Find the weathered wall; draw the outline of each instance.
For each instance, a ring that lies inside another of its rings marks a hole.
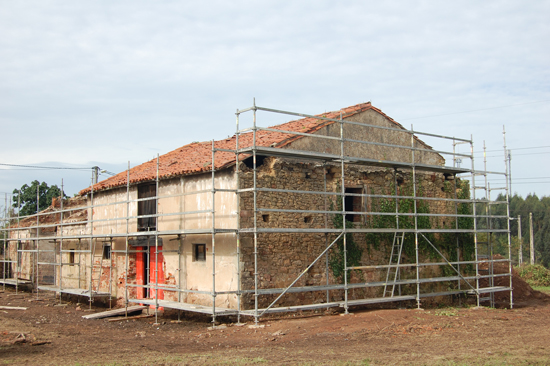
[[[344,124],[344,138],[348,139],[402,146],[407,148],[390,147],[353,142],[345,142],[344,151],[345,156],[359,157],[371,159],[411,163],[412,157],[411,149],[406,149],[412,146],[411,136],[406,130],[400,131],[393,131],[372,127],[348,124]],[[341,151],[340,141],[311,137],[303,137],[284,147],[291,149],[320,152],[340,155]],[[372,110],[369,110],[344,119],[350,121],[364,123],[364,124],[398,129],[398,126],[379,113]],[[444,159],[439,154],[429,151],[427,146],[414,138],[414,147],[426,151],[414,151],[415,162],[433,165],[444,165]],[[314,133],[318,135],[340,137],[340,124],[336,123],[325,127]]]
[[[177,231],[210,230],[212,226],[212,174],[180,177],[159,182],[157,207],[159,231]],[[184,234],[179,238],[175,235],[162,235],[162,272],[165,276],[159,280],[163,287],[212,292],[212,237],[211,233],[199,234]],[[126,234],[126,213],[129,205],[129,216],[137,216],[137,202],[126,203],[126,188],[94,193],[93,229],[94,234]],[[216,291],[228,291],[237,289],[237,277],[236,238],[234,234],[216,234]],[[137,284],[136,253],[130,254],[127,275],[124,253],[112,253],[113,273],[109,272],[109,260],[102,260],[103,270],[100,291],[109,291],[109,281],[113,280],[112,293],[121,304],[123,300],[126,275],[130,284]],[[237,224],[236,213],[236,195],[231,192],[215,192],[215,226],[219,229],[235,229]],[[164,290],[164,299],[178,301],[211,305],[211,296],[203,294],[183,293],[179,296],[177,291]],[[233,170],[229,169],[215,174],[215,189],[232,189],[236,188]],[[78,284],[78,266],[73,269],[64,267],[63,271],[64,285]],[[193,244],[206,244],[206,260],[198,262],[193,260]],[[236,297],[232,295],[220,295],[215,299],[218,306],[236,306]],[[124,251],[126,247],[125,238],[113,238],[111,242],[113,251]],[[80,288],[84,282],[84,288],[89,287],[89,269],[84,274],[80,271]],[[133,218],[128,221],[128,232],[131,234],[137,231],[137,219]],[[81,254],[81,268],[90,268],[90,255]],[[130,200],[137,200],[137,186],[130,186]],[[97,253],[101,253],[102,239],[94,240]],[[130,298],[136,298],[136,289],[131,287],[129,291]],[[200,213],[186,214],[179,213],[204,211]],[[94,257],[94,262],[98,265],[100,259]],[[88,224],[83,230],[89,230],[91,224]],[[129,250],[136,250],[135,243]],[[89,248],[87,243],[85,249]]]
[[[335,238],[335,234],[314,233],[310,234],[280,233],[258,234],[258,258],[259,288],[283,288],[289,285],[326,247]],[[278,212],[261,211],[262,209],[307,210],[337,210],[341,208],[341,197],[316,194],[272,192],[258,192],[257,197],[258,214],[257,221],[257,228],[334,228],[334,214]],[[338,165],[324,167],[318,164],[271,158],[266,158],[258,169],[257,187],[324,192],[326,175],[326,192],[341,192],[341,171]],[[370,194],[390,194],[394,180],[393,171],[360,167],[345,166],[345,187],[362,188],[362,192]],[[352,236],[363,252],[360,265],[371,265],[388,264],[391,246],[382,246],[377,250],[368,242],[365,234],[356,233]],[[428,197],[452,197],[452,191],[448,189],[443,174],[417,174],[417,185],[421,187],[422,195]],[[254,244],[252,235],[243,235],[242,240],[242,256],[243,268],[241,277],[243,289],[250,290],[254,288]],[[326,259],[322,258],[295,286],[323,285],[327,283]],[[313,293],[298,293],[286,295],[280,305],[293,305],[327,300],[325,291]],[[242,193],[241,198],[241,227],[253,227],[253,193]],[[352,275],[352,282],[379,281],[385,273],[380,271],[369,271]],[[253,183],[253,171],[244,164],[241,167],[241,188],[251,187]],[[429,201],[430,211],[453,213],[453,206],[441,201]],[[398,172],[398,192],[412,186],[410,172]],[[361,211],[365,212],[376,211],[378,203],[374,198],[368,198],[361,204]],[[353,290],[351,297],[375,296],[381,289]],[[243,298],[243,308],[250,308],[254,307],[254,296],[248,295]],[[357,217],[354,228],[369,227],[368,217],[363,220]],[[260,306],[266,306],[275,296],[260,296]],[[331,300],[341,300],[342,291],[330,291]],[[441,221],[452,219],[448,217],[430,219],[435,228]],[[330,268],[328,275],[330,284],[337,283]]]

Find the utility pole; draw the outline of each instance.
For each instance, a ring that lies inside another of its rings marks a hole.
[[[512,183],[511,166],[511,159],[512,161],[511,150],[509,149],[507,150],[508,160],[508,170],[509,186],[510,200],[513,195],[512,187]]]
[[[534,244],[533,229],[532,214],[530,211],[529,216],[530,236],[530,264],[533,265],[535,264],[535,255]]]
[[[95,167],[92,167],[93,172],[92,179],[92,184],[96,184],[98,182],[99,168],[98,166],[93,166]]]
[[[518,260],[520,266],[523,262],[523,251],[522,234],[521,219],[521,215],[518,215],[518,231],[519,247],[519,251]]]

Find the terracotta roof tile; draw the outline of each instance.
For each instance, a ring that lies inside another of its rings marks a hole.
[[[159,178],[164,179],[176,176],[194,174],[211,171],[212,153],[212,142],[195,142],[181,147],[159,157]],[[311,133],[336,122],[316,119],[311,117],[285,123],[272,127],[279,130],[307,133]],[[257,146],[265,146],[282,147],[293,141],[302,138],[302,136],[279,132],[265,131],[257,131]],[[156,158],[130,169],[130,184],[155,180],[157,167]],[[404,127],[367,102],[339,110],[316,115],[329,118],[339,119],[341,111],[344,118],[371,109],[383,115],[400,128]],[[94,185],[94,191],[99,191],[127,185],[127,170]],[[235,154],[228,152],[215,152],[215,169],[220,169],[235,163]],[[216,149],[236,149],[236,136],[214,142]],[[249,132],[239,136],[239,148],[252,147],[253,134]],[[91,187],[79,191],[80,196],[91,192]]]

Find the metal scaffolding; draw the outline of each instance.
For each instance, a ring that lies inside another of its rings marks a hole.
[[[160,158],[156,158],[156,177],[151,183],[155,194],[142,199],[138,196],[129,162],[125,177],[125,187],[118,185],[119,199],[97,201],[93,183],[84,204],[65,208],[62,198],[59,205],[26,217],[10,217],[6,208],[3,226],[2,283],[19,287],[22,283],[32,284],[37,290],[88,297],[90,303],[98,298],[110,300],[115,296],[126,307],[131,303],[145,304],[156,310],[161,308],[210,314],[215,325],[217,316],[231,315],[253,317],[256,324],[264,314],[341,307],[347,314],[351,306],[411,300],[420,308],[423,299],[440,296],[475,296],[477,305],[495,305],[495,292],[509,292],[513,307],[508,175],[506,145],[504,141],[505,173],[488,171],[485,158],[483,171],[474,168],[473,138],[465,139],[399,128],[367,124],[347,119],[308,115],[260,107],[254,104],[251,108],[236,111],[235,148],[219,147],[212,140],[210,170],[210,185],[187,191],[182,176],[181,191],[160,194],[162,181]],[[322,238],[299,273],[282,287],[261,287],[262,254],[274,235],[284,235],[294,238],[310,236]],[[262,185],[261,162],[268,157],[291,162],[314,164],[324,171],[318,181],[323,191]],[[187,267],[185,253],[189,251],[188,236],[210,238],[210,255],[203,254],[211,267],[211,285],[201,288],[182,279]],[[333,134],[320,134],[261,127],[257,121],[258,113],[314,119],[338,127]],[[350,264],[350,240],[367,237],[387,245],[385,263]],[[386,184],[394,191],[368,190],[359,192],[349,189],[348,173],[360,169],[390,172],[393,178]],[[221,236],[233,238],[232,252],[235,257],[235,284],[225,288],[219,278],[216,245]],[[287,146],[283,148],[263,145],[260,138],[270,134],[283,134],[289,138],[306,138],[338,146],[338,151],[311,151]],[[318,197],[319,207],[283,208],[265,206],[260,199],[271,195],[288,200],[299,196]],[[438,197],[423,194],[418,182],[429,174],[441,174],[451,186],[449,194]],[[393,160],[354,154],[350,145],[392,149],[408,154],[409,159]],[[355,127],[403,136],[403,144],[372,141],[349,135],[348,129]],[[222,194],[234,195],[233,227],[219,224],[220,212],[216,205]],[[270,224],[264,221],[270,215],[302,215],[306,224],[313,216],[322,218],[319,224],[304,227],[303,223]],[[187,210],[184,204],[173,210],[165,209],[161,202],[185,202],[186,197],[209,198],[195,209]],[[338,282],[329,263],[337,248],[342,248],[343,274]],[[354,199],[369,202],[392,202],[392,211],[384,211],[373,205],[351,210],[349,202]],[[452,143],[452,151],[431,149],[419,145],[419,137]],[[177,263],[172,284],[167,282],[160,267],[165,256]],[[453,165],[428,164],[422,161],[422,153],[450,156]],[[504,258],[494,257],[495,236],[506,237],[508,253]],[[217,181],[217,175],[233,169],[233,188],[223,188]],[[235,155],[234,165],[217,168],[215,156],[220,153]],[[186,217],[209,218],[210,228],[186,225]],[[410,193],[398,192],[398,180],[404,175],[412,184]],[[137,206],[152,200],[157,208],[153,214],[140,213]],[[389,217],[392,225],[373,227],[366,219]],[[322,273],[315,283],[304,283],[304,277],[315,267]],[[285,297],[291,294],[310,294],[309,301],[301,300],[289,305]],[[459,179],[470,183],[467,197],[457,197]],[[505,187],[490,187],[490,176],[505,177]],[[185,223],[175,230],[160,225],[171,218]],[[432,204],[447,207],[445,212],[424,212],[422,207]],[[332,190],[328,188],[327,177],[329,169],[339,176]],[[435,238],[443,238],[452,241],[452,250],[444,251]],[[135,223],[151,217],[155,224],[144,231]],[[491,201],[491,192],[498,189],[505,193],[506,200]],[[245,128],[241,127],[245,113],[252,114],[252,126]],[[252,281],[243,282],[246,264],[252,268]],[[473,258],[464,258],[464,244],[473,246]],[[142,258],[144,276],[140,280],[136,269],[138,258]],[[222,306],[217,297],[234,298],[232,306]],[[494,205],[506,205],[505,215],[495,215]],[[414,241],[413,255],[404,255],[404,247]],[[505,262],[509,271],[497,273],[494,266]],[[451,225],[444,228],[432,224],[439,220],[450,220]],[[251,211],[251,222],[243,223],[241,213]],[[361,217],[362,226],[346,220],[353,215]],[[500,276],[509,278],[509,285],[495,285]],[[457,145],[469,146],[469,153],[457,153]],[[470,167],[461,169],[459,162],[463,159],[470,162]],[[408,211],[401,211],[404,202],[413,202]],[[330,223],[340,216],[341,228]],[[100,212],[112,212],[111,216],[96,216]],[[419,224],[427,220],[432,223],[429,227]],[[429,248],[431,257],[420,249]],[[477,185],[476,178],[483,180],[484,185]],[[242,245],[251,240],[251,249]],[[474,243],[464,243],[465,238],[470,238]]]

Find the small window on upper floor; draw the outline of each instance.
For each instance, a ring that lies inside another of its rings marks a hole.
[[[101,257],[105,260],[107,260],[111,259],[111,245],[104,245],[103,248],[103,257]]]
[[[206,244],[193,244],[193,260],[196,261],[206,261]]]

